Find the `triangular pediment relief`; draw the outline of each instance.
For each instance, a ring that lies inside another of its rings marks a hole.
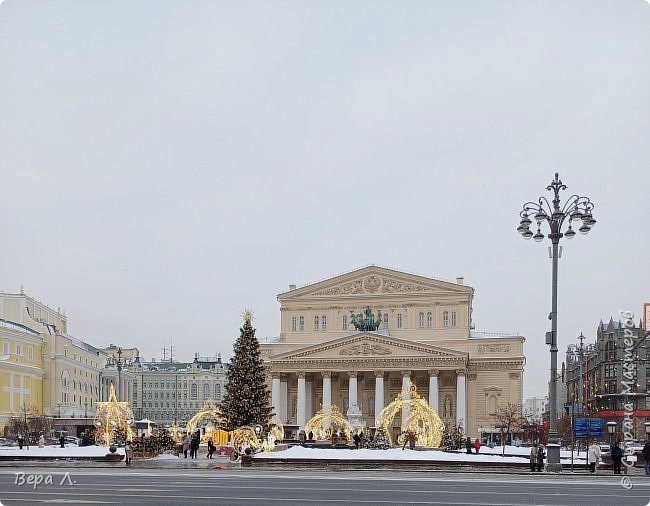
[[[358,358],[430,358],[467,359],[467,354],[453,350],[378,334],[370,332],[363,332],[315,345],[306,347],[287,353],[271,356],[270,361],[275,362],[302,360],[328,360]]]
[[[467,294],[472,292],[472,288],[467,286],[406,273],[375,266],[370,266],[349,273],[280,294],[278,297],[281,301],[304,297],[319,296],[317,297],[337,296],[409,294],[425,293],[434,294]]]

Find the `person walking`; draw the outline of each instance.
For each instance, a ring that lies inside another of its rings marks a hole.
[[[45,441],[44,436],[42,433],[39,438],[38,445],[39,448],[44,448],[45,444]]]
[[[65,438],[61,432],[61,434],[59,440],[61,449],[62,448],[65,448]]]
[[[466,452],[467,454],[471,454],[472,452],[472,442],[470,437],[468,436],[466,439],[465,446],[466,444]]]
[[[650,475],[650,441],[646,441],[642,451],[642,455],[644,459],[645,473],[646,475]]]
[[[477,437],[474,442],[474,446],[476,453],[477,454],[478,454],[481,447],[481,444],[479,439]]]
[[[125,445],[125,462],[127,466],[131,464],[132,458],[133,453],[132,444],[130,441],[127,441]]]
[[[611,454],[613,465],[614,474],[621,474],[621,469],[623,453],[620,445],[620,441],[617,441],[616,444],[611,447]]]
[[[215,448],[212,437],[209,437],[208,440],[208,449],[207,458],[211,459],[213,458],[213,454],[216,448]]]
[[[545,451],[544,445],[540,443],[538,447],[537,454],[537,472],[541,472],[544,466],[544,460],[546,456]]]
[[[184,455],[184,458],[187,458],[187,453],[190,448],[190,442],[189,438],[187,434],[186,433],[182,441],[182,447]]]
[[[598,464],[602,455],[599,445],[595,441],[589,446],[588,453],[588,457],[589,469],[590,473],[595,473],[597,464]]]
[[[536,442],[532,448],[531,446],[530,457],[530,469],[532,473],[536,470],[537,460],[537,455],[538,451],[537,444]]]
[[[17,440],[19,447],[20,451],[21,450],[23,449],[24,441],[23,436],[21,435],[19,435]]]
[[[353,439],[356,449],[358,450],[360,446],[361,440],[361,438],[359,434],[357,433],[355,433],[353,437]]]
[[[299,432],[299,439],[300,445],[304,445],[304,444],[306,440],[306,436],[305,431],[301,429]]]
[[[308,434],[308,440],[311,441],[313,440],[314,436],[314,435],[312,430],[310,430]]]

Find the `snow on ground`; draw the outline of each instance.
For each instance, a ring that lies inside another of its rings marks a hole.
[[[0,457],[28,457],[32,458],[37,457],[56,457],[60,458],[79,457],[95,457],[104,456],[110,453],[108,447],[98,446],[85,446],[83,447],[71,445],[64,448],[57,446],[47,446],[40,448],[37,446],[30,446],[29,451],[25,445],[21,451],[18,447],[0,447]],[[117,448],[117,454],[124,454],[124,448]]]
[[[448,461],[474,463],[529,463],[530,448],[506,447],[506,457],[501,457],[501,449],[487,447],[481,449],[479,454],[474,453],[470,455],[465,452],[446,452],[439,450],[415,450],[396,448],[385,450],[378,450],[362,449],[358,450],[313,448],[294,446],[286,450],[260,453],[255,455],[255,459],[271,459],[275,458],[292,459],[352,460],[397,460],[432,461]],[[571,463],[570,456],[570,451],[566,452],[562,451],[560,463],[568,465]],[[584,451],[580,460],[574,452],[574,464],[584,464]]]

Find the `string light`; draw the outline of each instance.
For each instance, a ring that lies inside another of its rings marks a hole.
[[[96,429],[96,441],[101,444],[102,442],[106,446],[110,445],[114,435],[117,430],[123,430],[126,435],[127,440],[133,439],[133,433],[130,427],[134,417],[128,402],[123,402],[117,401],[114,385],[111,382],[109,390],[109,396],[108,401],[95,403],[97,407],[94,422]]]

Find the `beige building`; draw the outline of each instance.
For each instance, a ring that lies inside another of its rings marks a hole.
[[[522,403],[523,336],[480,333],[472,330],[472,306],[474,291],[459,278],[451,283],[374,266],[370,266],[300,288],[291,285],[289,291],[278,295],[281,315],[281,332],[279,338],[261,342],[262,355],[268,366],[273,408],[284,424],[302,427],[320,409],[333,404],[350,417],[360,418],[367,427],[375,426],[375,416],[400,393],[410,379],[416,386],[418,394],[426,399],[446,424],[461,423],[469,435],[475,437],[494,428],[496,407],[507,402]],[[361,313],[368,307],[382,319],[375,331],[358,331],[352,323],[352,315]],[[403,419],[396,417],[393,423],[393,432],[398,432]]]

